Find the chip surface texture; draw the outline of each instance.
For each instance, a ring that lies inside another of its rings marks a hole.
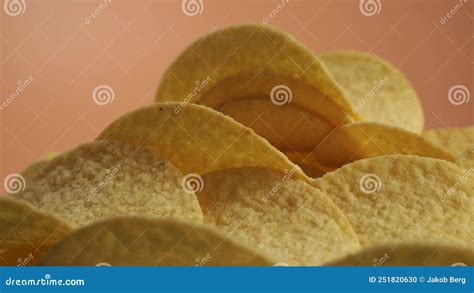
[[[42,265],[60,265],[93,266],[103,263],[113,266],[132,266],[136,265],[145,266],[218,266],[226,265],[243,266],[271,266],[274,262],[252,250],[239,244],[213,228],[202,224],[198,225],[185,222],[172,218],[155,218],[127,216],[94,223],[77,230],[51,248]]]
[[[394,241],[421,240],[463,245],[472,247],[474,232],[474,185],[473,174],[447,161],[408,155],[391,155],[362,160],[349,164],[314,181],[315,185],[328,195],[345,214],[354,228],[363,245],[374,245]]]
[[[171,164],[156,154],[137,146],[121,142],[97,141],[79,146],[75,149],[49,160],[36,163],[22,172],[26,182],[26,188],[24,192],[11,196],[28,201],[38,208],[55,214],[73,224],[81,226],[96,221],[115,216],[133,214],[163,216],[172,216],[194,222],[202,222],[202,212],[194,192],[186,192],[182,186],[183,175]]]

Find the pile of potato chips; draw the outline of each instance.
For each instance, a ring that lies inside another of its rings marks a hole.
[[[62,154],[54,154],[31,165],[19,174],[25,185],[21,190],[0,198],[0,265],[113,265],[269,265],[474,265],[474,128],[424,130],[423,112],[415,90],[401,72],[386,61],[372,54],[350,51],[336,51],[317,55],[287,34],[267,26],[241,25],[216,31],[197,40],[178,56],[165,73],[159,86],[155,104],[128,113],[108,126],[95,140]]]

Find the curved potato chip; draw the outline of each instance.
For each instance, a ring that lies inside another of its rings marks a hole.
[[[445,151],[433,145],[418,135],[400,128],[372,122],[360,122],[340,126],[330,133],[314,150],[307,152],[289,152],[285,153],[291,160],[301,165],[309,166],[321,172],[328,172],[346,164],[361,159],[392,154],[399,154],[416,155],[454,161],[453,157]]]
[[[238,123],[229,117],[210,108],[194,104],[187,104],[182,108],[179,103],[159,103],[127,114],[114,122],[99,135],[98,139],[113,140],[120,140],[141,145],[156,152],[171,162],[185,174],[203,174],[217,170],[238,167],[245,167],[256,166],[279,170],[296,169],[296,177],[307,178],[301,170],[281,153],[252,130]]]
[[[67,234],[70,230],[69,225],[52,215],[36,210],[33,206],[26,202],[9,198],[5,196],[0,196],[0,265],[9,265],[20,266],[33,265],[39,261],[47,248],[53,243]]]
[[[334,168],[330,168],[319,163],[313,156],[309,155],[310,156],[300,153],[286,153],[289,159],[294,162],[298,162],[298,164],[307,175],[311,178],[318,178],[322,176],[326,173],[334,170]]]
[[[195,194],[184,189],[182,185],[183,176],[176,168],[156,154],[136,146],[120,142],[99,141],[82,145],[73,150],[58,156],[50,160],[36,163],[22,172],[26,182],[26,189],[13,197],[24,199],[40,209],[56,214],[74,224],[81,225],[114,216],[131,214],[171,216],[194,222],[202,222],[202,212]]]
[[[230,116],[244,125],[253,129],[281,151],[295,151],[313,148],[328,133],[336,126],[359,120],[358,114],[351,112],[351,107],[339,87],[325,67],[312,52],[289,35],[268,26],[256,25],[240,25],[219,30],[205,36],[195,42],[182,53],[167,70],[159,86],[156,97],[156,102],[171,101],[179,101],[183,105],[190,103],[202,104]]]
[[[320,162],[320,158],[323,157],[321,153],[316,154],[311,152],[286,152],[285,155],[292,161],[297,163],[307,175],[313,178],[317,178],[323,176],[325,173],[330,172],[336,169],[336,167],[330,167],[325,165]],[[331,158],[330,156],[324,158]],[[333,155],[337,155],[334,152]]]
[[[234,26],[215,31],[197,40],[181,53],[168,69],[160,83],[156,97],[156,101],[160,102],[169,101],[177,101],[201,103],[213,107],[219,107],[232,100],[241,99],[264,99],[271,103],[270,95],[277,86],[284,90],[273,97],[276,104],[281,102],[280,93],[286,96],[283,100],[304,109],[308,112],[327,119],[336,125],[358,119],[358,115],[351,112],[351,105],[344,96],[338,85],[325,67],[309,49],[289,35],[269,26],[252,24]]]
[[[345,92],[347,98],[353,105],[352,111],[361,115],[364,121],[370,121],[382,123],[396,127],[399,127],[419,134],[423,130],[424,120],[424,116],[422,108],[416,92],[403,73],[388,62],[377,56],[365,52],[349,51],[335,51],[324,53],[319,56],[324,63]]]
[[[259,135],[263,137],[273,145],[284,153],[288,151],[314,148],[316,144],[324,139],[334,128],[330,123],[316,116],[310,114],[295,106],[290,104],[283,107],[271,104],[264,100],[236,100],[228,103],[222,107],[213,107],[218,111],[235,119],[241,123],[253,129]]]
[[[466,127],[464,128],[441,128],[428,130],[423,133],[423,137],[435,145],[446,150],[455,157],[461,156],[465,151],[469,149],[474,148],[474,127]]]
[[[455,160],[455,163],[459,166],[465,169],[474,169],[474,149],[470,149],[470,150],[465,151],[462,155]]]
[[[52,215],[43,212],[36,209],[29,203],[21,200],[16,200],[2,195],[0,198],[0,248],[7,249],[26,244],[30,244],[40,246],[46,243],[51,243],[61,238],[69,232],[70,228],[66,223]]]
[[[314,181],[314,184],[330,197],[348,218],[363,245],[395,241],[424,240],[472,245],[474,237],[474,218],[472,214],[474,210],[474,187],[473,183],[474,175],[447,161],[408,155],[391,155],[361,160],[347,165]]]
[[[401,244],[382,245],[371,247],[365,247],[353,255],[349,255],[341,259],[328,264],[330,266],[474,266],[474,253],[472,249],[463,247],[453,246],[443,246],[433,243],[399,243]]]
[[[42,264],[49,266],[67,265],[78,266],[93,266],[99,264],[105,264],[115,266],[131,266],[135,265],[146,266],[220,266],[224,265],[241,266],[261,266],[272,265],[274,262],[244,246],[237,243],[212,228],[205,225],[195,225],[169,218],[120,217],[95,223],[77,230],[51,248]]]
[[[211,223],[236,238],[271,256],[281,262],[291,265],[318,265],[333,258],[340,257],[359,247],[359,242],[352,228],[346,218],[328,197],[304,181],[294,179],[292,170],[282,173],[262,168],[240,168],[219,171],[203,175],[204,189],[197,194],[204,209],[205,222]]]

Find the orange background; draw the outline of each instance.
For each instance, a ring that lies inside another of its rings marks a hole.
[[[182,12],[181,1],[149,1],[113,0],[90,21],[85,20],[105,1],[64,1],[39,1],[26,0],[24,13],[17,16],[7,16],[2,2],[0,38],[1,44],[0,58],[1,66],[0,87],[2,104],[16,89],[19,81],[24,81],[31,76],[34,80],[14,100],[0,111],[0,180],[11,173],[17,172],[49,151],[61,151],[94,139],[107,124],[126,112],[151,103],[160,77],[175,56],[193,40],[205,33],[230,24],[262,22],[282,1],[266,0],[231,1],[203,0],[203,13],[189,17]],[[290,0],[268,23],[290,33],[316,52],[335,49],[355,49],[373,52],[387,59],[402,69],[418,91],[424,107],[427,127],[465,126],[474,124],[474,100],[458,106],[449,103],[447,94],[450,87],[461,84],[473,91],[473,15],[472,2],[468,1],[444,24],[439,21],[460,1],[396,1],[380,0],[381,8],[379,15],[364,16],[359,9],[359,1],[311,0]],[[114,89],[115,100],[101,107],[93,102],[92,93],[95,87],[104,84]]]

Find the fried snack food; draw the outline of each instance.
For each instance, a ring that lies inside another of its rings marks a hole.
[[[432,241],[442,243],[472,246],[474,237],[474,218],[472,214],[474,207],[474,175],[448,161],[409,155],[389,155],[380,157],[365,159],[347,165],[318,179],[314,183],[322,192],[328,195],[345,214],[360,239],[362,245],[376,245],[380,243],[408,241]]]
[[[118,140],[141,145],[156,152],[169,161],[185,174],[203,174],[221,169],[256,166],[278,170],[295,169],[295,177],[308,178],[301,169],[265,140],[259,136],[251,129],[246,127],[229,117],[207,107],[194,104],[187,104],[182,107],[179,103],[170,102],[168,103],[160,103],[147,107],[142,108],[127,114],[110,124],[99,136],[98,140]]]
[[[195,41],[178,56],[167,70],[159,85],[156,96],[156,102],[175,101],[201,103],[217,109],[231,101],[245,99],[263,99],[269,102],[274,101],[274,105],[289,102],[296,106],[336,124],[358,119],[358,115],[352,112],[351,104],[344,95],[339,86],[323,64],[309,49],[288,34],[266,25],[252,24],[232,26],[212,32]],[[272,88],[274,94],[271,99]]]
[[[289,35],[269,26],[259,25],[240,25],[226,28],[210,33],[197,40],[181,53],[166,71],[159,85],[156,96],[156,102],[177,101],[183,107],[190,103],[203,104],[231,117],[250,128],[284,153],[291,152],[306,151],[313,148],[337,126],[360,120],[359,114],[352,112],[352,106],[337,83],[322,62],[307,48]]]
[[[420,101],[414,88],[402,72],[387,61],[378,56],[364,52],[341,50],[343,51],[331,51],[319,55],[319,57],[327,67],[343,90],[347,99],[352,103],[352,112],[360,114],[363,120],[385,124],[391,126],[401,128],[416,133],[422,133],[424,122],[424,116]]]
[[[195,194],[183,188],[183,175],[171,164],[155,153],[146,150],[138,146],[121,142],[98,141],[85,144],[49,160],[37,162],[22,172],[26,182],[26,187],[24,191],[10,196],[28,201],[41,210],[52,213],[72,224],[81,226],[96,221],[115,216],[133,214],[163,216],[172,216],[193,222],[202,222],[202,212]]]
[[[155,218],[132,216],[114,218],[91,224],[75,231],[52,247],[41,265],[54,266],[70,265],[79,266],[94,266],[98,264],[105,264],[115,266],[131,266],[135,265],[146,266],[218,266],[226,265],[237,266],[265,266],[275,264],[272,260],[236,242],[209,226],[200,224],[192,224],[172,218]]]
[[[474,148],[466,151],[460,156],[457,159],[456,157],[455,163],[459,166],[463,168],[469,170],[473,170],[470,172],[474,172]]]
[[[443,159],[449,161],[455,161],[450,153],[443,149],[434,145],[418,134],[404,130],[404,129],[383,124],[371,122],[360,122],[340,126],[327,135],[319,145],[315,149],[305,152],[291,152],[286,154],[290,159],[298,164],[310,166],[322,172],[328,172],[346,164],[361,159],[393,154],[400,154],[415,155]]]
[[[37,210],[30,204],[24,201],[14,199],[4,196],[0,196],[0,266],[12,265],[13,266],[19,266],[36,265],[50,245],[70,232],[70,226],[62,220],[50,214]]]
[[[474,148],[474,127],[467,127],[463,128],[442,128],[426,130],[423,134],[424,138],[429,141],[433,144],[449,152],[452,156],[457,157],[461,156],[466,150]]]
[[[239,240],[274,258],[279,262],[291,265],[319,265],[331,259],[343,256],[359,247],[359,241],[347,219],[328,197],[306,182],[293,178],[293,171],[277,172],[262,168],[235,168],[206,174],[203,178],[204,188],[198,195],[204,210],[205,222],[212,224]]]

